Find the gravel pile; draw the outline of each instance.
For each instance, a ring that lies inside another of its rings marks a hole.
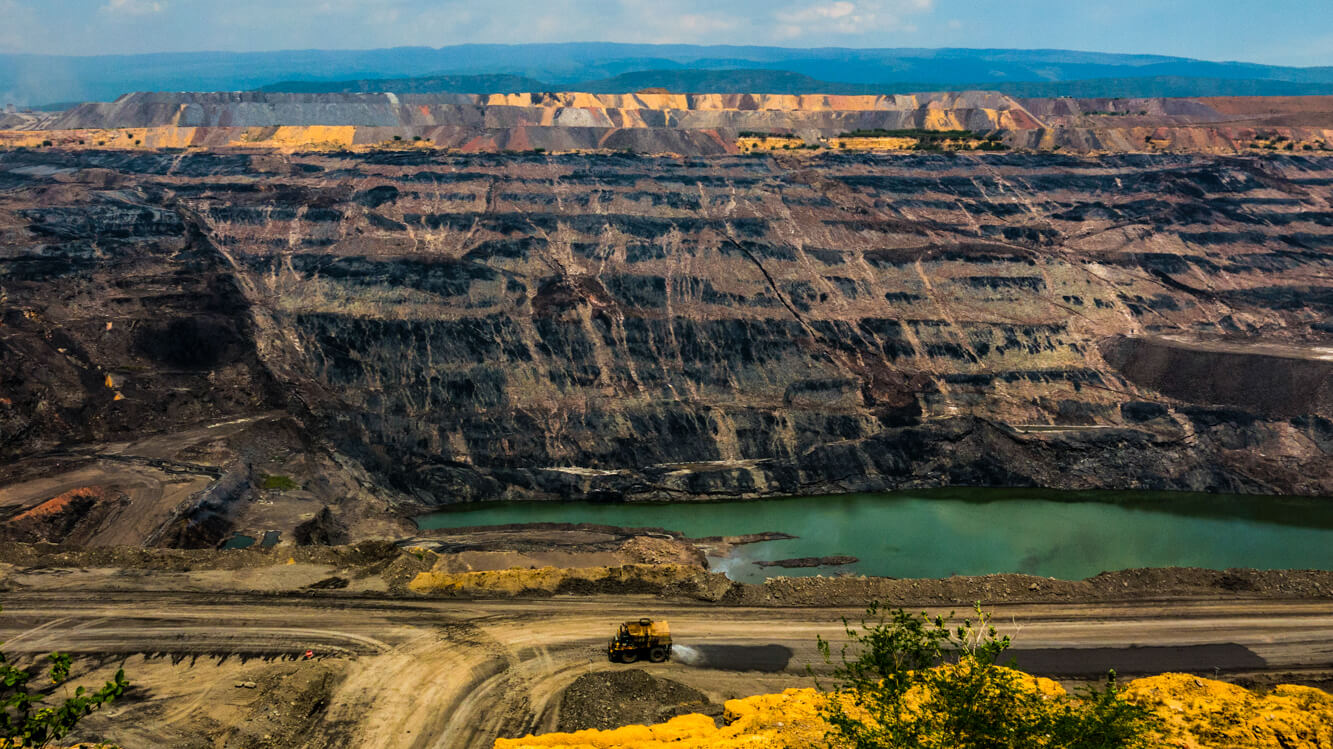
[[[654,724],[688,712],[721,715],[721,706],[712,704],[702,692],[674,681],[655,677],[640,669],[599,671],[581,676],[565,690],[560,703],[557,731],[568,732],[586,729],[608,729],[634,724]]]

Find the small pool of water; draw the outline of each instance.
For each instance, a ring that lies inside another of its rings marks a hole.
[[[247,549],[255,543],[255,538],[251,536],[237,533],[226,539],[222,545],[221,549]]]
[[[1139,567],[1189,566],[1210,568],[1333,569],[1333,498],[1301,498],[1142,492],[1065,492],[999,489],[952,489],[915,492],[802,497],[741,502],[613,504],[578,502],[497,503],[436,513],[417,519],[422,529],[542,522],[591,523],[627,527],[658,527],[679,531],[691,537],[726,536],[772,531],[790,534],[798,538],[737,546],[731,557],[710,559],[710,564],[738,581],[755,582],[767,577],[849,573],[898,577],[938,577],[1013,572],[1077,580],[1106,571]],[[836,555],[855,556],[858,562],[844,566],[788,569],[758,566],[755,562]]]
[[[245,549],[250,548],[256,544],[256,537],[237,532],[223,542],[221,549]],[[268,530],[264,532],[259,540],[259,548],[267,549],[276,545],[280,539],[281,531]]]

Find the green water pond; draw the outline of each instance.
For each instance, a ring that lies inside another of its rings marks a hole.
[[[1210,568],[1333,569],[1333,499],[1148,492],[1068,492],[1004,489],[949,489],[911,492],[800,497],[737,502],[604,504],[583,502],[535,502],[474,505],[417,518],[422,529],[542,522],[589,523],[627,527],[659,527],[698,537],[780,532],[797,537],[738,546],[729,557],[710,558],[710,564],[736,580],[755,583],[767,577],[846,573],[900,577],[939,577],[1014,572],[1076,580],[1106,571],[1140,567],[1190,566]],[[795,569],[757,566],[756,562],[835,555],[856,556],[855,564]]]

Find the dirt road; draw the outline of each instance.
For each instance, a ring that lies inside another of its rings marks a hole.
[[[584,672],[624,667],[607,663],[602,649],[615,621],[644,615],[668,618],[680,648],[674,662],[645,669],[700,689],[714,701],[809,683],[804,667],[818,663],[815,636],[838,637],[841,617],[859,614],[845,609],[759,609],[666,603],[654,598],[579,598],[513,601],[442,601],[362,598],[333,594],[314,597],[143,592],[111,593],[63,591],[7,593],[0,619],[0,637],[11,654],[69,650],[98,665],[87,677],[98,678],[124,661],[138,688],[132,699],[114,709],[93,729],[122,745],[203,745],[222,737],[221,745],[341,746],[354,736],[363,747],[485,747],[496,737],[553,729],[561,690]],[[995,624],[1016,639],[1020,664],[1057,676],[1094,675],[1111,666],[1126,674],[1180,670],[1209,675],[1333,672],[1333,602],[1213,601],[1137,602],[1111,605],[1013,605],[994,608]],[[259,691],[235,687],[247,678],[261,682]],[[308,648],[317,653],[313,661],[295,660]],[[293,696],[311,693],[309,706]]]

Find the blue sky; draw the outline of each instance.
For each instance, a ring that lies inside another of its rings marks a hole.
[[[1094,51],[1165,54],[1214,60],[1236,60],[1288,65],[1333,65],[1333,0],[1022,0],[969,2],[962,0],[529,0],[0,0],[0,52],[84,54],[214,50],[240,51],[321,48],[360,49],[408,45],[437,46],[470,42],[598,41],[757,44],[788,46],[1061,48]]]

